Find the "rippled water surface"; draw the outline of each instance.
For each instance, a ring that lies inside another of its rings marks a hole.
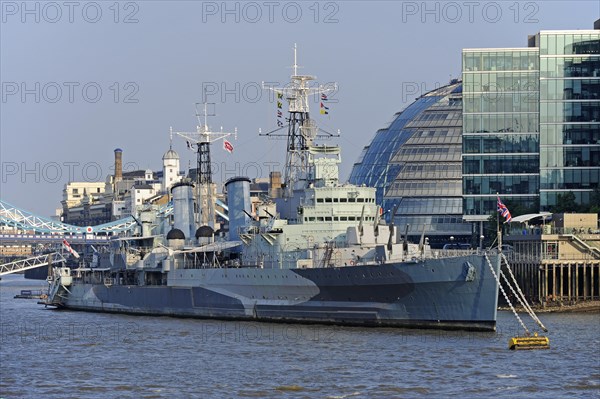
[[[600,314],[542,314],[541,318],[550,329],[551,350],[509,351],[506,346],[510,336],[521,331],[511,312],[499,312],[497,333],[446,332],[384,328],[380,329],[217,321],[46,310],[34,300],[12,299],[22,289],[41,289],[42,282],[25,280],[20,276],[7,276],[0,281],[1,365],[0,398],[171,398],[188,397],[211,398],[249,397],[260,398],[439,398],[452,396],[471,398],[600,398]]]

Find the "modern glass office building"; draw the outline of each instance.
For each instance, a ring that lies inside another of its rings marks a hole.
[[[463,49],[463,189],[466,220],[479,220],[470,216],[479,215],[481,220],[486,219],[495,210],[497,194],[512,204],[518,203],[525,209],[537,212],[539,200],[539,55],[537,49]]]
[[[361,157],[354,166],[350,179],[351,183],[372,185],[378,188],[378,200],[388,212],[398,205],[394,221],[403,235],[408,230],[409,237],[414,241],[424,234],[433,247],[441,247],[453,237],[455,242],[469,242],[472,235],[471,225],[463,221],[462,214],[461,145],[462,123],[462,84],[457,80],[448,85],[432,91],[419,98],[402,112],[396,114],[389,127],[378,131],[370,145],[366,146]]]
[[[498,49],[463,49],[463,187],[465,220],[486,220],[496,209],[496,193],[522,213],[552,210],[560,193],[573,192],[578,204],[589,205],[591,194],[600,182],[600,30],[543,31],[529,38],[529,47]]]
[[[560,193],[574,192],[577,203],[582,204],[590,203],[590,195],[600,180],[600,30],[580,31],[542,31],[530,40],[531,44],[539,48],[540,60],[540,208],[545,211],[557,204],[557,198]]]

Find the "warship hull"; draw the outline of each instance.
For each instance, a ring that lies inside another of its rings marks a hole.
[[[496,325],[498,285],[484,256],[472,255],[418,261],[372,265],[323,268],[290,269],[234,268],[178,269],[169,272],[165,285],[128,285],[95,283],[76,278],[68,288],[70,293],[58,305],[62,308],[77,310],[150,315],[278,322],[320,323],[324,324],[494,331]],[[494,271],[498,274],[498,265],[491,256]]]

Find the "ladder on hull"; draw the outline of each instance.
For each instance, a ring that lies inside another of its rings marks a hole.
[[[49,288],[48,291],[48,296],[44,304],[54,306],[61,306],[70,293],[67,287],[72,284],[71,270],[66,267],[55,267],[51,276],[48,277]]]

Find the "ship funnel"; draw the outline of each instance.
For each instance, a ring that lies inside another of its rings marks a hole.
[[[151,210],[145,210],[147,211],[142,211],[139,216],[142,226],[142,236],[147,237],[148,237],[152,235],[152,228],[156,218],[155,215],[156,215],[155,211]]]
[[[249,223],[249,215],[251,212],[250,189],[250,179],[246,177],[235,177],[228,180],[225,184],[227,192],[227,199],[229,211],[229,240],[236,241],[240,239],[239,234],[241,228]]]
[[[193,184],[188,182],[181,182],[173,185],[171,191],[173,200],[174,228],[182,231],[188,239],[194,237],[196,229],[194,215],[194,209]]]

